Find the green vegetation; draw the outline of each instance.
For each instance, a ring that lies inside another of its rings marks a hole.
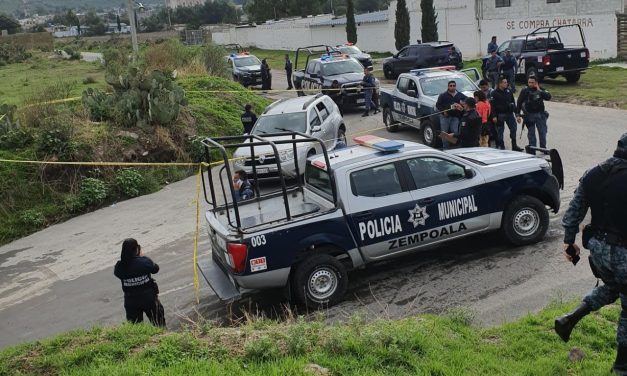
[[[355,22],[355,18],[353,0],[347,0],[346,20],[346,25],[347,41],[356,45],[357,41],[357,31]]]
[[[38,52],[25,63],[13,64],[0,69],[0,93],[4,104],[0,104],[0,159],[48,161],[125,162],[199,162],[202,158],[199,137],[240,134],[241,130],[240,114],[245,103],[251,103],[259,113],[270,102],[233,82],[217,76],[225,76],[224,50],[214,46],[189,49],[174,41],[147,45],[142,50],[142,61],[138,66],[129,68],[128,51],[125,44],[118,48],[103,48],[107,63],[105,67],[95,64],[51,58]],[[125,199],[157,191],[160,187],[188,176],[196,170],[183,167],[136,168],[98,167],[0,163],[0,245],[76,215]],[[64,101],[82,94],[82,100]],[[226,89],[230,92],[205,92]],[[170,78],[176,70],[177,80]],[[187,97],[182,88],[190,92]]]
[[[399,50],[406,46],[410,44],[410,22],[409,13],[406,4],[406,0],[398,0],[396,10],[395,12],[396,18],[394,30],[395,44],[396,49]]]
[[[438,33],[438,27],[437,14],[435,8],[433,4],[433,0],[421,0],[421,10],[422,14],[421,23],[422,26],[421,31],[422,43],[438,41],[439,40]]]
[[[136,375],[143,374],[166,375],[173,374],[198,375],[512,375],[606,375],[612,364],[615,352],[615,328],[620,306],[606,308],[583,319],[575,330],[570,343],[565,345],[552,330],[553,319],[567,310],[568,306],[551,306],[542,312],[496,328],[478,329],[468,325],[468,310],[457,309],[440,317],[429,315],[408,318],[395,321],[381,320],[366,322],[363,316],[354,316],[347,323],[328,325],[322,320],[307,322],[300,318],[284,323],[279,323],[257,318],[238,328],[219,328],[206,321],[178,333],[166,332],[145,324],[74,331],[54,338],[6,349],[0,352],[0,375],[24,374],[41,375],[57,374],[76,375]],[[569,350],[574,347],[581,349],[585,355],[581,360],[569,361]]]

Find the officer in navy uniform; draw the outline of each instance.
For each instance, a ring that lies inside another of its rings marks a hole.
[[[123,241],[120,261],[117,262],[114,269],[114,275],[120,279],[122,284],[122,289],[124,293],[124,304],[127,320],[133,323],[142,323],[144,312],[153,325],[165,327],[164,309],[158,298],[158,288],[156,283],[150,275],[159,272],[159,266],[143,254],[141,247],[135,239],[130,238]]]
[[[537,146],[536,131],[536,127],[538,132],[540,147],[546,149],[548,127],[547,125],[548,113],[545,109],[544,101],[552,98],[551,94],[547,91],[541,88],[535,75],[528,78],[528,87],[522,89],[517,101],[517,120],[519,124],[523,121],[522,116],[524,115],[527,128],[529,145],[533,146]],[[531,153],[535,154],[535,150]]]
[[[567,260],[572,261],[573,254],[579,255],[580,249],[575,240],[580,225],[590,207],[591,211],[591,223],[585,227],[582,236],[583,246],[590,250],[590,265],[594,275],[603,281],[604,285],[594,288],[574,311],[555,320],[555,331],[564,341],[568,341],[573,328],[582,317],[616,301],[620,296],[622,309],[619,320],[617,334],[618,350],[613,369],[616,374],[627,375],[627,215],[627,153],[627,133],[623,133],[613,156],[584,174],[563,218],[562,223],[565,230],[564,241],[564,249]],[[571,246],[571,255],[565,252]]]
[[[516,91],[515,84],[515,73],[517,69],[517,61],[515,57],[511,53],[511,51],[508,47],[505,51],[505,55],[503,58],[503,62],[501,66],[503,76],[507,78],[509,86],[513,93],[517,92]]]
[[[255,113],[253,112],[252,111],[252,107],[249,103],[244,106],[245,111],[240,117],[242,123],[244,128],[244,134],[250,134],[254,125],[257,121],[257,117]]]
[[[289,57],[289,54],[285,54],[285,66],[284,68],[286,72],[287,80],[288,85],[287,90],[292,90],[293,88],[292,81],[292,77],[293,65]]]

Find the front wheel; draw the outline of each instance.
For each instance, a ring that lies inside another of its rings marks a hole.
[[[316,308],[327,307],[332,305],[340,301],[348,288],[348,275],[346,269],[336,258],[326,254],[316,254],[307,258],[297,265],[293,277],[295,298],[301,303],[308,307]]]
[[[518,196],[508,206],[503,215],[502,227],[502,231],[506,239],[513,244],[518,246],[532,244],[541,240],[545,235],[548,229],[549,221],[549,216],[548,211],[543,203],[537,198],[530,196]]]
[[[438,146],[438,142],[439,138],[437,136],[436,130],[431,120],[426,119],[421,122],[421,131],[423,140],[425,145],[429,146],[434,148]]]
[[[394,121],[392,113],[390,108],[386,106],[383,110],[383,121],[385,125],[388,132],[396,132],[398,129],[398,123]]]

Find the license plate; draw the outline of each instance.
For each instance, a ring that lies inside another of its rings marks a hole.
[[[357,100],[356,98],[356,103],[365,103],[365,99],[363,98],[358,98]]]
[[[564,69],[564,67],[557,67],[556,70],[558,72],[565,70]]]
[[[269,169],[267,168],[257,168],[256,171],[258,174],[265,174],[269,172]]]
[[[580,57],[585,58],[586,57],[586,53],[585,52],[581,52]]]

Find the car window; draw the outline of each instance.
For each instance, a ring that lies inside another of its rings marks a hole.
[[[408,56],[409,52],[409,48],[405,48],[403,49],[398,53],[398,57],[404,57]]]
[[[324,103],[321,100],[316,106],[317,110],[318,108],[319,113],[322,118],[322,122],[323,122],[328,118],[329,114],[329,112]]]
[[[313,73],[316,62],[312,61],[310,61],[307,66],[306,72],[309,73]]]
[[[250,66],[261,65],[261,63],[258,58],[257,58],[253,56],[248,56],[250,57],[246,57],[234,59],[235,66],[238,67],[243,67]]]
[[[414,80],[413,79],[409,79],[407,90],[415,90],[413,91],[417,92],[417,86]]]
[[[307,124],[304,110],[299,112],[269,115],[263,115],[259,117],[252,132],[253,134],[260,135],[271,133],[284,132],[287,130],[301,132],[306,132]]]
[[[351,173],[350,178],[352,192],[355,196],[380,197],[401,193],[402,189],[396,168],[392,162],[388,164],[372,167]]]
[[[420,52],[421,49],[418,47],[410,47],[409,50],[409,56],[418,56]]]
[[[321,122],[315,107],[312,107],[309,111],[309,124],[310,128],[316,126],[320,126],[321,124]]]
[[[465,178],[464,167],[455,163],[442,159],[434,157],[423,157],[406,160],[406,161],[417,189],[419,189],[447,183]]]
[[[306,183],[311,187],[316,189],[330,200],[332,199],[332,190],[330,177],[327,171],[321,169],[311,165],[312,164],[307,164],[305,174],[306,179]]]
[[[352,73],[362,73],[364,69],[362,65],[357,61],[351,58],[352,59],[341,60],[325,63],[322,67],[322,72],[325,77],[343,74]]]
[[[398,80],[397,87],[400,92],[405,93],[406,93],[409,81],[410,80],[406,77],[400,77]]]
[[[524,40],[512,40],[510,44],[510,49],[511,49],[513,53],[518,53],[522,51],[523,41]]]
[[[446,91],[448,86],[448,81],[455,80],[457,87],[457,91],[462,92],[478,90],[477,86],[465,75],[457,75],[453,76],[443,75],[445,76],[428,77],[420,80],[420,84],[422,93],[427,96],[436,96]]]
[[[335,108],[334,103],[330,98],[325,96],[323,99],[324,103],[330,115],[331,114],[333,113]]]
[[[501,54],[502,53],[508,48],[510,48],[511,42],[509,41],[507,41],[503,43],[498,47],[497,53]]]

